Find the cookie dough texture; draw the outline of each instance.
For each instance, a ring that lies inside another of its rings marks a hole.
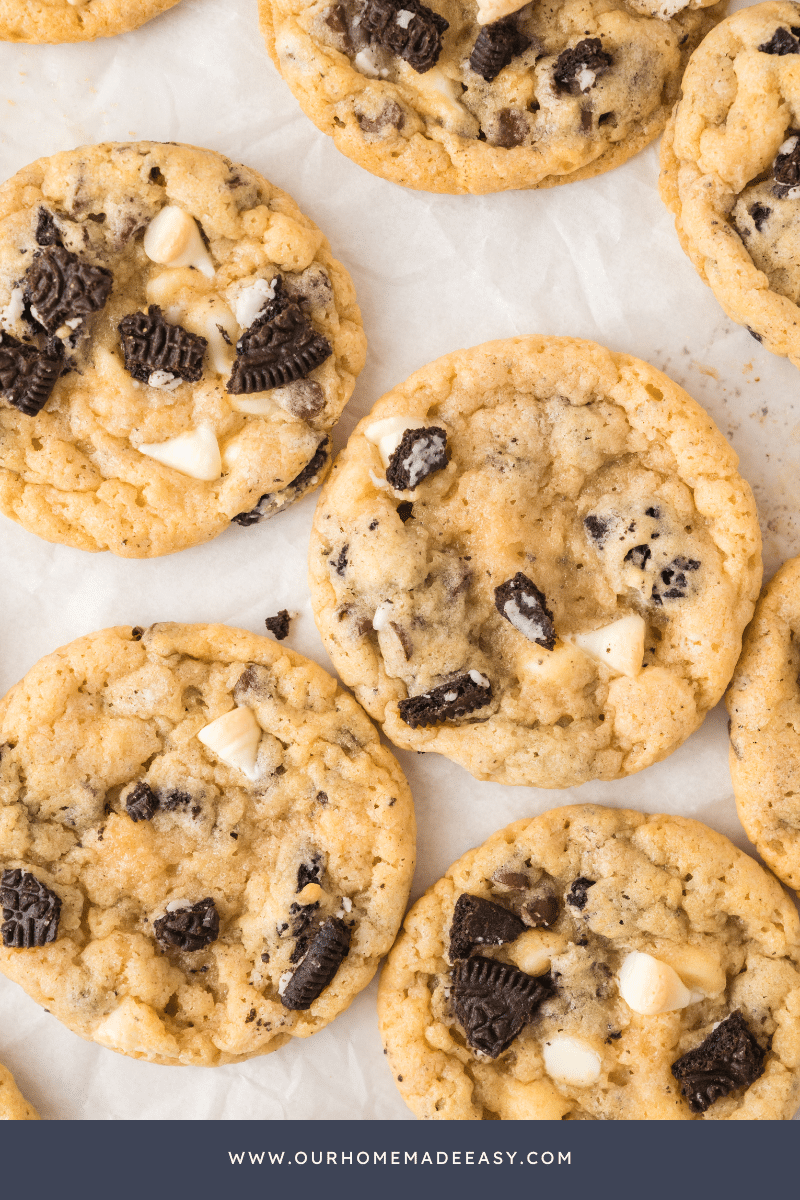
[[[0,40],[15,42],[44,43],[59,43],[83,41],[124,33],[136,28],[175,5],[179,0],[0,0]]]
[[[382,975],[379,996],[380,1024],[392,1072],[409,1107],[421,1118],[448,1119],[694,1119],[669,1068],[677,1059],[702,1042],[716,1023],[739,1009],[762,1048],[769,1048],[764,1072],[747,1090],[739,1089],[710,1105],[703,1120],[791,1118],[800,1098],[800,922],[794,907],[775,879],[721,835],[694,820],[586,805],[562,808],[511,825],[462,857],[411,909]],[[503,946],[480,948],[479,953],[539,976],[550,973],[556,990],[503,1054],[493,1061],[470,1050],[450,1004],[449,929],[456,900],[465,892],[517,909],[526,894],[546,892],[559,898],[560,916],[550,929],[530,930]],[[631,950],[649,954],[670,965],[699,999],[683,1008],[646,1017],[632,1010],[619,994],[617,971]],[[558,1034],[573,1038],[600,1063],[595,1082],[583,1086],[557,1081],[545,1070],[543,1049]],[[491,877],[520,872],[529,880],[529,892],[504,893]],[[581,910],[565,900],[577,878],[592,882]]]
[[[40,1120],[39,1116],[35,1109],[24,1098],[18,1090],[11,1072],[0,1063],[0,1120]]]
[[[222,626],[159,625],[144,631],[119,627],[81,638],[40,661],[0,706],[0,868],[25,870],[58,896],[62,904],[56,940],[39,948],[0,948],[0,969],[77,1034],[130,1056],[164,1064],[220,1065],[271,1052],[295,1037],[307,1037],[328,1024],[370,980],[400,927],[414,864],[414,817],[410,794],[401,771],[356,703],[319,667],[265,638]],[[310,935],[335,914],[352,928],[349,951],[329,984],[306,1011],[292,1011],[280,1003],[288,978],[298,967],[298,933]],[[196,737],[203,727],[235,706],[250,708],[262,730],[254,781],[206,748]],[[219,918],[219,937],[204,949],[185,952],[157,941],[155,925],[171,905],[195,903],[212,898]],[[134,821],[125,807],[133,784],[145,782],[160,801],[153,818]]]
[[[708,284],[729,317],[748,328],[768,349],[800,366],[800,199],[775,179],[775,159],[800,126],[800,44],[790,31],[800,26],[800,5],[780,2],[759,4],[737,12],[713,30],[693,54],[682,83],[682,94],[666,130],[661,149],[661,196],[674,214],[680,243],[703,280]],[[775,34],[783,29],[788,49],[775,50]]]
[[[743,651],[726,698],[730,719],[730,766],[739,817],[760,854],[780,878],[796,890],[800,890],[800,674],[800,557],[784,564],[765,589],[744,639]]]
[[[476,0],[434,0],[427,6],[449,22],[436,65],[420,74],[401,58],[367,46],[358,26],[363,1],[260,0],[261,24],[269,52],[306,114],[355,162],[378,175],[406,186],[435,192],[478,193],[547,186],[597,175],[621,164],[648,144],[664,127],[691,50],[724,13],[726,5],[636,0],[536,3],[517,6],[513,19],[530,44],[489,83],[470,67],[470,56],[481,28]],[[553,74],[560,55],[597,38],[613,63],[597,77],[586,72],[570,91],[558,87]],[[362,66],[366,46],[369,75]]]
[[[350,395],[364,361],[365,339],[350,277],[332,255],[323,234],[286,195],[255,172],[212,152],[187,146],[142,142],[92,146],[42,159],[19,172],[0,189],[0,312],[3,331],[23,341],[31,339],[20,286],[38,251],[37,230],[43,211],[66,248],[84,263],[112,271],[113,287],[104,308],[86,317],[65,345],[70,372],[61,376],[43,410],[33,417],[17,410],[0,392],[0,511],[45,539],[92,551],[108,549],[124,557],[155,557],[210,539],[226,529],[233,518],[256,509],[270,516],[317,484],[328,468],[328,435]],[[329,341],[333,353],[306,377],[257,395],[232,396],[226,388],[243,322],[254,320],[257,305],[245,302],[279,277],[286,292],[299,299],[314,330]],[[219,344],[206,350],[200,380],[158,387],[134,378],[126,368],[118,325],[127,316],[145,311],[157,304],[167,321]],[[207,243],[206,270],[154,262],[144,251],[145,234],[154,218],[169,206],[195,221]],[[217,459],[217,478],[199,478],[139,451],[201,432]],[[301,474],[319,452],[320,467],[307,478]]]
[[[737,457],[706,413],[678,386],[645,362],[573,339],[526,337],[494,342],[439,358],[384,396],[356,428],[319,499],[311,540],[309,576],[315,616],[325,644],[342,678],[398,747],[441,752],[483,779],[552,788],[621,777],[665,758],[692,732],[721,697],[735,666],[761,578],[760,537],[752,492],[736,471]],[[446,430],[450,462],[407,493],[388,489],[379,452],[364,434],[376,421],[391,417]],[[473,670],[492,683],[492,701],[461,717],[414,729],[400,718],[400,704]],[[552,650],[531,640],[498,611],[495,590],[520,572],[539,589],[552,612],[556,639]],[[586,654],[570,639],[632,616],[645,633],[641,669],[624,675]]]

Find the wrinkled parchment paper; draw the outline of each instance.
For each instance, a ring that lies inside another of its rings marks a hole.
[[[759,503],[767,574],[800,549],[800,375],[787,361],[768,354],[747,332],[728,321],[679,248],[672,221],[657,194],[657,149],[652,147],[610,175],[552,190],[478,197],[428,196],[385,183],[352,164],[307,120],[273,67],[257,30],[256,0],[182,0],[176,7],[132,34],[91,44],[60,46],[0,46],[0,176],[4,179],[38,156],[103,140],[173,140],[206,146],[253,166],[290,193],[323,230],[354,278],[369,343],[368,362],[336,434],[337,448],[383,392],[438,355],[490,339],[533,332],[584,337],[641,357],[667,372],[705,406],[733,443]],[[135,1061],[82,1041],[0,975],[0,1056],[45,1119],[412,1119],[395,1088],[380,1046],[373,984],[326,1030],[265,1057],[215,1069],[165,1067]],[[156,620],[221,621],[264,634],[264,619],[284,607],[300,611],[286,644],[332,669],[313,622],[304,577],[307,542],[316,499],[315,494],[274,519],[246,530],[234,525],[213,543],[153,561],[125,561],[48,544],[0,517],[0,694],[18,680],[39,657],[80,635],[114,624],[148,624]],[[397,752],[414,792],[419,832],[414,900],[461,854],[510,821],[565,803],[588,801],[696,816],[751,851],[736,817],[727,762],[726,714],[720,707],[670,759],[626,780],[554,792],[481,783],[440,756]]]

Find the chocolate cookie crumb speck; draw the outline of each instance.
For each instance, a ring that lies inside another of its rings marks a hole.
[[[566,897],[566,902],[573,907],[581,911],[585,908],[588,897],[588,889],[594,886],[596,881],[584,877],[580,877],[573,882],[569,892]]]
[[[266,629],[278,640],[283,640],[288,636],[291,619],[288,610],[284,609],[278,612],[275,616],[270,617],[265,620]]]

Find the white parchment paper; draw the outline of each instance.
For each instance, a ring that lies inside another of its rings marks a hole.
[[[800,549],[800,375],[727,319],[684,255],[657,192],[657,149],[652,147],[621,168],[598,179],[542,192],[454,198],[410,192],[375,178],[351,163],[305,117],[269,60],[257,28],[256,0],[184,0],[164,15],[126,37],[73,46],[0,46],[0,177],[5,178],[35,158],[84,143],[141,138],[187,142],[215,149],[256,168],[288,192],[323,229],[354,278],[369,343],[368,362],[335,437],[337,448],[384,391],[436,356],[493,338],[534,332],[586,337],[639,356],[667,372],[705,406],[734,444],[760,507],[767,574]],[[55,1119],[412,1119],[393,1083],[381,1049],[375,1006],[375,981],[334,1024],[312,1038],[243,1064],[212,1069],[163,1067],[128,1059],[79,1039],[0,975],[0,1056],[43,1117]],[[46,653],[78,636],[117,623],[145,625],[156,620],[219,621],[264,633],[264,619],[284,607],[300,611],[287,644],[331,669],[311,614],[305,579],[307,543],[316,495],[250,530],[233,526],[213,543],[153,561],[125,561],[47,544],[0,517],[0,695]],[[415,796],[419,834],[414,900],[460,855],[508,822],[565,803],[588,801],[696,816],[751,851],[736,817],[727,762],[726,714],[720,707],[669,760],[626,780],[557,792],[480,783],[440,756],[397,752]]]

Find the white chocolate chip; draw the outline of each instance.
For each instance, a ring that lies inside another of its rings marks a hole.
[[[275,412],[283,411],[273,398],[271,391],[261,393],[256,393],[248,395],[239,395],[229,394],[227,398],[232,408],[236,411],[252,415],[269,415]]]
[[[348,913],[352,911],[352,900],[348,897],[344,897],[342,900],[342,907],[344,911]]]
[[[143,242],[145,252],[151,261],[173,267],[195,267],[211,279],[215,273],[212,261],[202,240],[198,226],[193,217],[177,206],[167,205],[155,216],[146,229]]]
[[[472,669],[468,672],[469,676],[473,683],[483,688],[487,688],[490,687],[490,681],[477,670]]]
[[[217,755],[223,762],[243,772],[249,780],[254,781],[258,776],[256,762],[262,731],[251,709],[247,707],[237,707],[212,722],[197,733],[198,740]]]
[[[354,64],[361,73],[371,78],[384,77],[388,75],[388,71],[380,67],[373,51],[368,47],[359,52],[354,59]]]
[[[529,0],[479,0],[477,19],[479,25],[490,24],[520,10]]]
[[[324,892],[318,883],[311,882],[305,886],[295,898],[295,903],[302,906],[307,906],[318,902],[324,897]]]
[[[192,906],[192,902],[187,899],[175,899],[166,904],[166,912],[174,912],[183,909],[188,908]]]
[[[372,625],[373,629],[379,632],[386,626],[390,618],[393,607],[393,603],[388,600],[380,604],[374,615]]]
[[[384,467],[388,467],[392,455],[398,448],[406,430],[425,427],[425,420],[401,417],[390,417],[371,423],[364,431],[365,438],[377,447]]]
[[[453,132],[464,132],[475,124],[475,118],[459,101],[463,93],[460,83],[446,75],[439,67],[433,67],[422,74],[418,74],[415,81],[428,103],[442,122],[445,128]]]
[[[553,955],[560,953],[566,948],[566,939],[561,935],[550,931],[538,929],[530,929],[522,934],[506,947],[509,956],[517,967],[527,975],[538,976],[549,970]]]
[[[582,634],[566,635],[565,640],[570,641],[592,659],[605,665],[615,673],[631,677],[637,677],[642,670],[646,624],[640,615],[631,613],[603,627]]]
[[[252,284],[242,289],[235,302],[235,314],[238,325],[243,329],[248,329],[260,315],[275,294],[275,282],[260,278]]]
[[[598,1080],[601,1072],[601,1059],[599,1054],[587,1043],[581,1039],[567,1034],[557,1034],[544,1044],[543,1051],[545,1070],[554,1080],[569,1085],[581,1087],[589,1086]]]
[[[686,987],[675,970],[671,966],[648,954],[634,951],[627,955],[620,969],[618,979],[620,995],[632,1010],[642,1015],[649,1016],[682,1009],[701,997]]]
[[[138,447],[139,452],[190,477],[210,482],[220,477],[222,469],[221,457],[217,439],[212,428],[207,425],[201,425],[196,429],[177,436],[162,443],[152,444],[143,444]]]

